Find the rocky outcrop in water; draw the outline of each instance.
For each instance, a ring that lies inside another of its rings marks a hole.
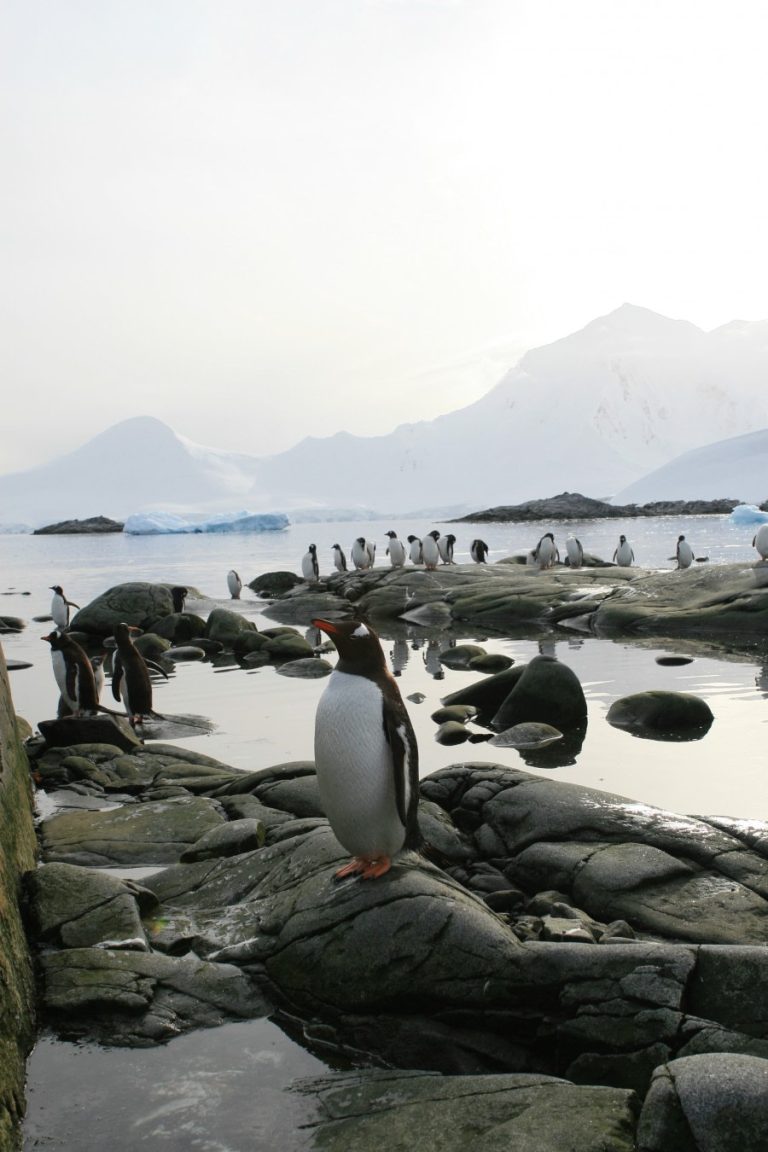
[[[102,516],[98,516],[81,520],[75,519],[56,523],[36,529],[33,534],[38,535],[61,534],[97,534],[122,532],[124,526],[122,522],[118,522]]]
[[[517,505],[498,506],[461,517],[452,522],[526,522],[542,520],[570,520],[643,517],[670,515],[684,516],[714,514],[730,514],[741,501],[728,498],[706,501],[658,501],[642,505],[614,505],[605,501],[584,496],[579,493],[565,492],[553,497],[527,501]]]

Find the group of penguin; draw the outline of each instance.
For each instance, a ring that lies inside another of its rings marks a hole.
[[[69,635],[70,609],[80,607],[67,598],[61,586],[52,586],[51,616],[56,628],[42,639],[50,644],[53,671],[60,693],[59,716],[93,716],[100,712],[116,714],[99,703],[104,683],[104,655],[89,657],[80,644]],[[139,729],[146,718],[153,716],[150,667],[168,677],[164,669],[152,661],[145,659],[133,643],[132,634],[141,630],[125,623],[118,623],[114,630],[115,652],[112,663],[111,691],[115,700],[122,703],[131,726]],[[173,592],[186,593],[186,589],[178,588]]]
[[[454,564],[455,534],[442,535],[434,529],[423,538],[408,534],[406,543],[399,539],[395,531],[391,530],[384,534],[389,538],[385,553],[394,568],[404,567],[408,560],[414,565],[422,565],[428,570],[435,570],[439,564]],[[350,560],[354,570],[366,570],[374,567],[376,556],[376,543],[361,536],[355,540],[350,551]],[[302,576],[308,582],[319,581],[320,571],[316,544],[310,544],[301,562]],[[481,539],[474,539],[471,544],[470,553],[472,561],[485,564],[489,546]],[[333,565],[338,572],[348,571],[347,557],[342,547],[337,543],[332,546]]]

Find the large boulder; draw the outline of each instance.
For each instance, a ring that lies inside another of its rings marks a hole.
[[[574,671],[552,656],[538,655],[525,666],[518,680],[493,717],[492,726],[497,731],[502,731],[517,724],[532,721],[547,724],[562,730],[575,727],[583,723],[587,717],[586,699],[580,682]]]
[[[71,629],[102,637],[111,635],[117,623],[123,622],[145,630],[158,620],[172,614],[174,610],[173,599],[169,586],[145,582],[127,582],[112,587],[79,610],[71,620]]]
[[[709,730],[714,718],[712,711],[703,699],[692,694],[672,691],[649,690],[620,698],[611,705],[607,714],[607,721],[617,728],[624,728],[640,736],[683,738],[701,738]]]

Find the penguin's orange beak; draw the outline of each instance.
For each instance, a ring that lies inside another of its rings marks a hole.
[[[338,634],[338,628],[333,622],[319,618],[315,618],[311,620],[311,624],[327,634],[332,636]]]

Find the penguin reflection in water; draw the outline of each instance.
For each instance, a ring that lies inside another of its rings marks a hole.
[[[131,632],[140,632],[140,629],[125,623],[118,623],[114,630],[117,651],[113,664],[113,672],[111,685],[113,697],[122,702],[132,728],[142,724],[145,718],[157,716],[152,707],[152,685],[149,669],[151,667],[162,673],[168,679],[167,674],[161,666],[145,659],[133,643]]]
[[[336,838],[354,857],[336,873],[337,878],[358,874],[365,880],[380,877],[390,869],[393,858],[404,849],[419,847],[420,841],[417,819],[418,797],[418,752],[414,731],[394,677],[387,671],[385,656],[375,631],[358,621],[333,621],[317,618],[311,622],[331,639],[340,655],[317,707],[315,727],[315,760],[321,801]]]

